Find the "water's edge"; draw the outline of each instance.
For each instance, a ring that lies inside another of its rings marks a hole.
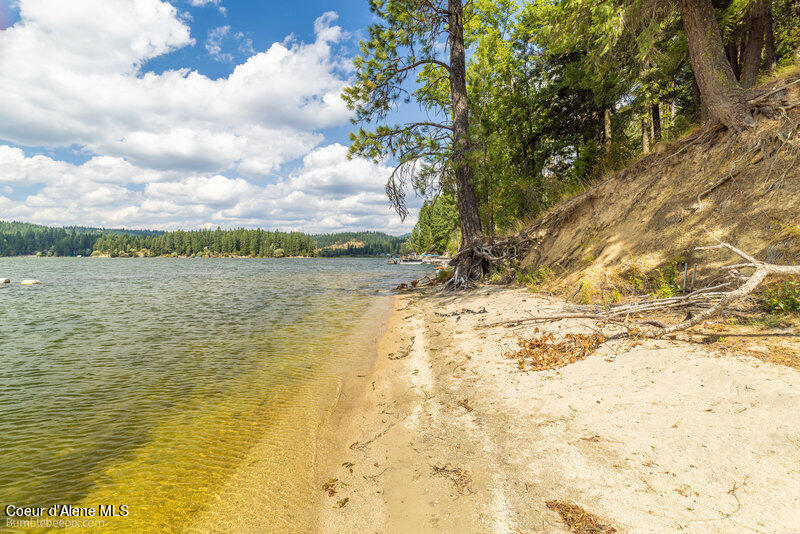
[[[43,284],[26,288],[14,283],[0,292],[0,461],[0,502],[36,506],[58,503],[97,509],[100,505],[128,506],[129,515],[105,519],[105,531],[305,531],[311,524],[320,489],[313,479],[321,435],[352,385],[361,382],[375,361],[377,346],[393,307],[393,286],[421,271],[421,267],[389,266],[381,259],[287,260],[205,260],[167,261],[13,258],[0,260],[0,273],[13,279],[38,278]]]
[[[363,315],[353,321],[353,327],[340,341],[338,350],[359,355],[344,366],[332,360],[311,382],[318,416],[307,428],[297,428],[293,436],[295,440],[281,451],[276,450],[274,442],[265,441],[253,447],[240,468],[232,474],[213,502],[188,525],[187,532],[247,531],[252,532],[310,532],[313,528],[317,508],[323,493],[316,483],[320,461],[329,460],[324,455],[331,437],[330,420],[341,407],[342,395],[365,388],[365,378],[370,375],[378,354],[378,343],[387,330],[387,325],[393,312],[395,296],[368,297],[372,301]],[[275,472],[275,464],[283,466],[279,472]],[[291,418],[292,413],[285,413],[282,417]]]

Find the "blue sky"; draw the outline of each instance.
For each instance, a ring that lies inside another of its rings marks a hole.
[[[0,220],[14,219],[46,224],[69,224],[158,229],[241,226],[324,231],[375,229],[398,233],[410,230],[414,216],[402,223],[388,205],[383,188],[390,166],[346,158],[349,114],[338,95],[351,76],[350,63],[358,41],[372,19],[366,0],[277,2],[218,0],[20,0],[10,3],[0,0]]]

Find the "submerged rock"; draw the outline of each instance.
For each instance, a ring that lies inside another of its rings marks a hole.
[[[28,285],[37,285],[42,283],[38,280],[31,279],[21,280],[21,285],[27,286]]]

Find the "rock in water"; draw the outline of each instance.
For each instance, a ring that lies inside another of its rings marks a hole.
[[[21,285],[25,286],[30,285],[34,285],[41,284],[41,282],[37,280],[31,279],[21,280]]]
[[[0,285],[7,284],[11,283],[10,282],[10,279],[8,278],[0,278]]]

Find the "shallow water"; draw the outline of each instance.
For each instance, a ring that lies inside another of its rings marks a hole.
[[[130,515],[105,521],[114,531],[180,531],[222,506],[232,476],[258,460],[265,497],[274,501],[277,517],[296,517],[291,503],[303,501],[301,482],[294,486],[285,479],[304,480],[299,472],[311,466],[314,431],[335,393],[343,373],[367,357],[373,340],[366,332],[353,332],[357,324],[367,325],[376,305],[400,280],[418,276],[425,266],[389,266],[381,259],[75,259],[0,258],[0,276],[16,281],[0,293],[0,504],[43,506],[69,503],[77,506],[126,505]],[[39,278],[41,286],[21,287],[22,278]]]

